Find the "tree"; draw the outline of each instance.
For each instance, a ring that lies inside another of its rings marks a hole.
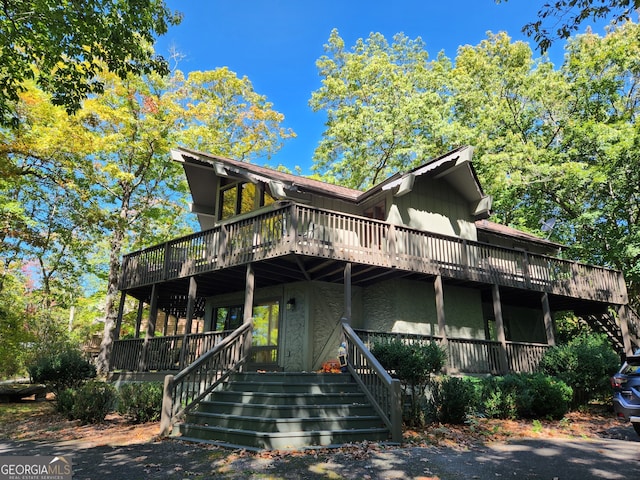
[[[164,58],[155,55],[150,47],[156,36],[166,33],[169,26],[179,24],[181,17],[167,8],[164,0],[86,0],[82,2],[39,0],[13,0],[3,2],[0,11],[1,50],[0,75],[0,124],[19,123],[15,113],[19,93],[24,90],[24,81],[33,79],[44,91],[53,95],[53,103],[64,106],[68,112],[75,112],[80,108],[82,100],[92,93],[100,93],[104,86],[98,75],[107,70],[123,78],[130,74],[142,74],[151,72],[168,73]]]
[[[331,39],[341,63],[322,57],[318,64],[331,66],[322,70],[324,86],[311,98],[317,107],[328,108],[328,121],[321,145],[331,147],[316,153],[316,169],[328,179],[352,186],[366,186],[377,171],[368,160],[394,158],[393,168],[379,172],[382,178],[391,171],[409,169],[415,162],[428,160],[431,150],[440,153],[463,143],[476,146],[475,166],[485,191],[494,197],[493,214],[498,222],[541,235],[542,220],[556,218],[556,227],[545,235],[568,246],[563,253],[565,257],[621,269],[628,281],[631,297],[638,296],[640,253],[639,165],[637,116],[640,26],[630,22],[610,30],[604,38],[594,34],[579,35],[568,43],[564,64],[558,69],[545,58],[534,58],[531,48],[525,42],[512,42],[506,33],[491,34],[477,45],[460,47],[454,63],[441,56],[430,68],[439,72],[438,83],[430,82],[420,89],[401,89],[402,83],[381,84],[378,79],[391,77],[398,69],[394,62],[375,62],[380,48],[371,56],[367,41],[358,41],[353,53],[346,54],[334,33]],[[426,112],[431,105],[439,105],[438,121],[423,120],[419,128],[403,129],[392,115],[385,115],[387,107],[403,120],[411,117],[392,101],[396,89],[405,93],[404,103]],[[408,65],[416,59],[421,66],[425,57],[401,41],[388,48],[403,60],[404,83],[416,83],[422,78],[417,65]],[[353,172],[358,180],[350,184],[325,165],[328,158],[351,161],[346,172]],[[417,157],[394,155],[404,146],[416,145]],[[373,105],[369,117],[360,113]],[[382,136],[381,132],[393,132],[393,137]],[[449,64],[453,66],[436,70],[436,66]],[[385,45],[376,35],[376,45]],[[360,154],[366,144],[367,155]]]
[[[545,3],[537,14],[538,20],[527,24],[523,28],[523,32],[534,39],[542,53],[546,52],[553,42],[559,39],[567,39],[577,32],[581,24],[589,18],[593,20],[611,18],[613,24],[620,24],[631,19],[633,12],[640,8],[640,0],[558,0],[554,2]],[[549,31],[544,23],[548,21],[552,24]],[[505,2],[509,0],[496,0],[496,3]],[[553,17],[557,20],[546,20]]]
[[[322,87],[313,93],[310,104],[314,111],[324,110],[327,115],[327,128],[314,155],[314,170],[326,180],[355,188],[365,188],[385,178],[391,173],[417,163],[441,150],[450,143],[446,99],[442,86],[450,68],[450,61],[443,56],[431,62],[420,38],[412,40],[401,34],[395,36],[391,46],[381,34],[371,34],[367,40],[359,39],[351,51],[347,51],[338,32],[333,30],[325,48],[326,54],[316,62],[322,79]]]

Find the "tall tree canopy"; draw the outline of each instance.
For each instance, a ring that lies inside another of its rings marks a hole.
[[[106,283],[103,366],[107,360],[116,315],[115,306],[122,253],[127,250],[142,248],[191,231],[186,214],[186,184],[179,165],[170,159],[169,148],[179,144],[194,148],[205,148],[217,154],[237,155],[247,160],[272,155],[293,132],[279,126],[283,118],[264,97],[256,93],[248,80],[239,78],[225,67],[211,72],[195,72],[186,77],[178,70],[170,76],[154,74],[142,76],[130,75],[123,79],[114,74],[103,73],[100,78],[105,91],[85,100],[81,109],[70,118],[61,107],[52,105],[47,94],[33,84],[21,93],[17,110],[20,122],[17,127],[0,129],[3,149],[0,153],[0,166],[5,174],[0,192],[0,214],[3,238],[0,259],[20,265],[42,258],[43,262],[38,277],[39,283],[48,272],[68,272],[67,264],[58,261],[60,252],[81,272],[90,268]],[[68,281],[65,291],[73,291],[75,275],[59,275]],[[42,202],[51,196],[53,202]]]
[[[537,14],[538,20],[530,22],[523,27],[523,32],[534,39],[543,54],[555,40],[566,39],[576,33],[585,20],[609,19],[615,24],[621,24],[628,20],[632,19],[632,14],[640,8],[640,0],[557,0],[553,2],[545,2]],[[509,0],[496,0],[496,3],[501,3]]]
[[[407,169],[435,154],[466,143],[476,146],[475,165],[485,190],[494,197],[494,217],[502,223],[543,235],[542,220],[557,219],[551,238],[569,246],[565,254],[569,257],[621,269],[625,273],[632,295],[638,296],[640,279],[640,190],[637,119],[640,63],[640,26],[630,22],[610,30],[604,37],[593,34],[579,35],[567,44],[564,64],[557,68],[545,58],[534,58],[531,48],[525,42],[513,42],[505,33],[491,34],[476,46],[461,46],[454,61],[441,56],[429,62],[420,41],[397,36],[389,46],[378,33],[357,42],[349,52],[336,32],[331,33],[326,55],[317,60],[323,86],[312,95],[311,106],[328,114],[327,126],[314,160],[316,170],[324,179],[356,187],[366,187],[395,171]],[[355,182],[343,178],[354,172]]]
[[[51,94],[53,103],[64,106],[68,112],[75,112],[80,108],[82,100],[92,93],[100,93],[104,86],[98,75],[106,69],[124,78],[130,73],[141,74],[153,71],[168,73],[166,62],[150,48],[156,36],[166,33],[168,26],[180,23],[181,17],[167,8],[164,0],[85,0],[81,2],[53,0],[12,0],[1,2],[0,15],[0,124],[17,123],[15,108],[25,80],[34,79],[41,89]]]

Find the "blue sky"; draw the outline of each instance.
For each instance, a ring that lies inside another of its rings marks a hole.
[[[536,19],[536,14],[544,0],[512,0],[498,5],[494,0],[451,0],[447,1],[419,0],[321,0],[167,0],[169,7],[185,14],[181,25],[172,28],[156,44],[156,52],[166,56],[171,46],[185,56],[177,66],[181,71],[208,70],[226,66],[240,77],[248,76],[256,92],[265,96],[286,117],[283,125],[296,131],[297,138],[288,140],[282,150],[271,159],[257,162],[274,166],[282,164],[292,169],[298,165],[304,174],[311,174],[312,157],[324,129],[323,113],[314,113],[308,105],[312,92],[319,88],[321,81],[314,62],[322,55],[332,29],[336,28],[349,49],[358,38],[367,38],[372,31],[382,33],[390,42],[394,34],[401,32],[411,38],[421,37],[432,59],[442,50],[451,59],[455,58],[458,45],[476,45],[486,37],[486,32],[506,31],[513,39],[529,41],[520,31],[523,25]],[[562,45],[558,43],[548,52],[553,62],[559,66],[563,57]]]

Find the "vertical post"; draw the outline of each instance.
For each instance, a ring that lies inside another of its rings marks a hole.
[[[115,327],[113,331],[113,340],[115,341],[119,340],[121,329],[123,318],[124,310],[126,299],[126,291],[121,291],[120,301],[118,311],[116,323]]]
[[[441,275],[437,275],[434,282],[434,287],[437,319],[438,323],[438,335],[442,338],[441,345],[447,354],[447,362],[448,366],[451,366],[446,329],[445,304],[444,303],[444,289]]]
[[[181,371],[185,366],[185,361],[188,345],[188,335],[191,333],[192,323],[195,307],[195,303],[197,291],[197,283],[194,277],[190,277],[186,314],[186,325],[180,354],[179,367]]]
[[[140,337],[140,332],[142,319],[142,315],[144,310],[144,303],[141,299],[138,303],[138,307],[136,319],[135,336],[136,339]]]
[[[245,339],[244,349],[245,355],[249,355],[252,345],[252,338],[253,322],[252,311],[254,299],[255,279],[253,267],[251,263],[247,263],[246,277],[244,311],[243,323],[248,323],[252,325],[251,330],[250,328]]]
[[[352,311],[352,267],[351,263],[347,263],[345,266],[344,271],[344,317],[349,324],[351,323]]]
[[[506,338],[503,319],[499,286],[493,283],[492,288],[493,306],[496,323],[497,336],[500,343],[500,369],[501,373],[508,373],[508,360],[506,346]]]
[[[555,337],[554,333],[552,317],[549,302],[548,293],[546,292],[542,294],[541,302],[542,306],[544,323],[547,340],[547,344],[551,346],[555,346]]]
[[[142,355],[140,361],[140,371],[146,371],[148,366],[149,346],[150,339],[154,337],[157,318],[158,308],[158,288],[156,283],[152,287],[150,303],[150,309],[146,333],[143,346]]]
[[[168,436],[171,432],[173,424],[173,395],[174,375],[166,375],[164,381],[164,382],[160,428],[160,436]]]
[[[624,349],[626,356],[633,355],[633,350],[630,339],[629,334],[628,328],[629,310],[627,305],[619,305],[617,308],[617,314],[623,340]]]

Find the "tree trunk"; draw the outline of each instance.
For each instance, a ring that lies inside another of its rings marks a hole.
[[[114,340],[114,329],[116,324],[118,312],[116,307],[121,264],[120,257],[123,241],[124,233],[121,229],[117,229],[113,233],[112,239],[110,243],[111,247],[109,265],[109,270],[107,291],[105,307],[104,330],[99,354],[97,360],[97,370],[102,374],[106,374],[109,369],[110,358]]]

